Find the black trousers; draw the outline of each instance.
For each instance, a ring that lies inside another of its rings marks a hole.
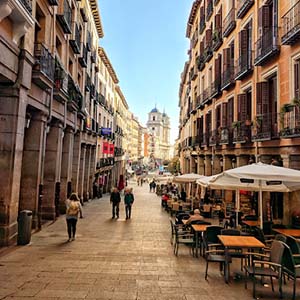
[[[113,202],[112,207],[112,216],[114,219],[115,215],[119,218],[119,203],[114,204]]]
[[[69,238],[75,237],[76,231],[76,229],[77,219],[73,218],[65,220],[67,221],[67,226],[68,234]]]

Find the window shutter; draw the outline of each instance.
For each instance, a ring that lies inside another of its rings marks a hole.
[[[248,39],[249,39],[248,35],[248,31],[247,29],[243,29],[239,34],[240,42],[240,52],[241,50],[240,55],[243,57],[247,57],[248,55]]]
[[[265,5],[263,6],[262,7],[262,24],[263,32],[264,32],[269,29],[270,25],[270,7]]]
[[[204,52],[204,43],[203,39],[200,43],[200,54],[201,56]]]
[[[201,21],[204,17],[204,7],[203,5],[200,9],[200,19]]]
[[[215,29],[217,30],[221,30],[221,16],[219,13],[215,15]]]
[[[199,136],[202,136],[203,134],[203,116],[201,116],[199,120],[199,131],[198,129]]]
[[[219,105],[216,107],[215,122],[215,129],[218,129],[221,125],[221,105]]]
[[[222,103],[222,112],[221,127],[223,128],[227,126],[227,103]]]
[[[233,100],[235,99],[231,98],[228,100],[227,109],[228,113],[227,120],[228,123],[227,123],[230,128],[233,122],[233,117],[234,113],[233,108]]]
[[[212,37],[212,33],[211,29],[207,29],[206,32],[205,36],[206,46],[211,46]]]
[[[238,102],[238,120],[243,122],[247,120],[247,99],[246,94],[240,94],[237,96]]]
[[[223,73],[228,67],[229,69],[230,63],[230,48],[226,48],[224,49],[223,50]]]
[[[215,60],[215,79],[219,84],[221,80],[221,55],[219,54]]]
[[[257,94],[256,97],[257,101],[256,102],[256,114],[259,115],[265,114],[268,113],[269,103],[268,98],[269,93],[268,88],[268,83],[266,82],[258,82],[256,86],[257,87],[256,94]]]

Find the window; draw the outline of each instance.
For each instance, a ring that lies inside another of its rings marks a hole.
[[[155,129],[153,126],[152,128],[153,132]]]
[[[293,79],[293,95],[295,99],[300,99],[300,59],[298,59],[294,61],[293,68],[293,76],[294,74]]]
[[[155,116],[153,116],[152,120],[155,121]]]

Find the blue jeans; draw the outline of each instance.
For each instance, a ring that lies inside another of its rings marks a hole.
[[[130,218],[131,216],[131,204],[126,204],[125,207],[126,219]]]

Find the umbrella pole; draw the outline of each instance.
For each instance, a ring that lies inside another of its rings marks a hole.
[[[239,189],[237,190],[236,191],[236,226],[237,228],[239,224],[238,223],[238,219],[240,208],[240,193]]]
[[[260,218],[260,228],[263,229],[263,202],[262,195],[261,180],[259,180],[259,202]]]

